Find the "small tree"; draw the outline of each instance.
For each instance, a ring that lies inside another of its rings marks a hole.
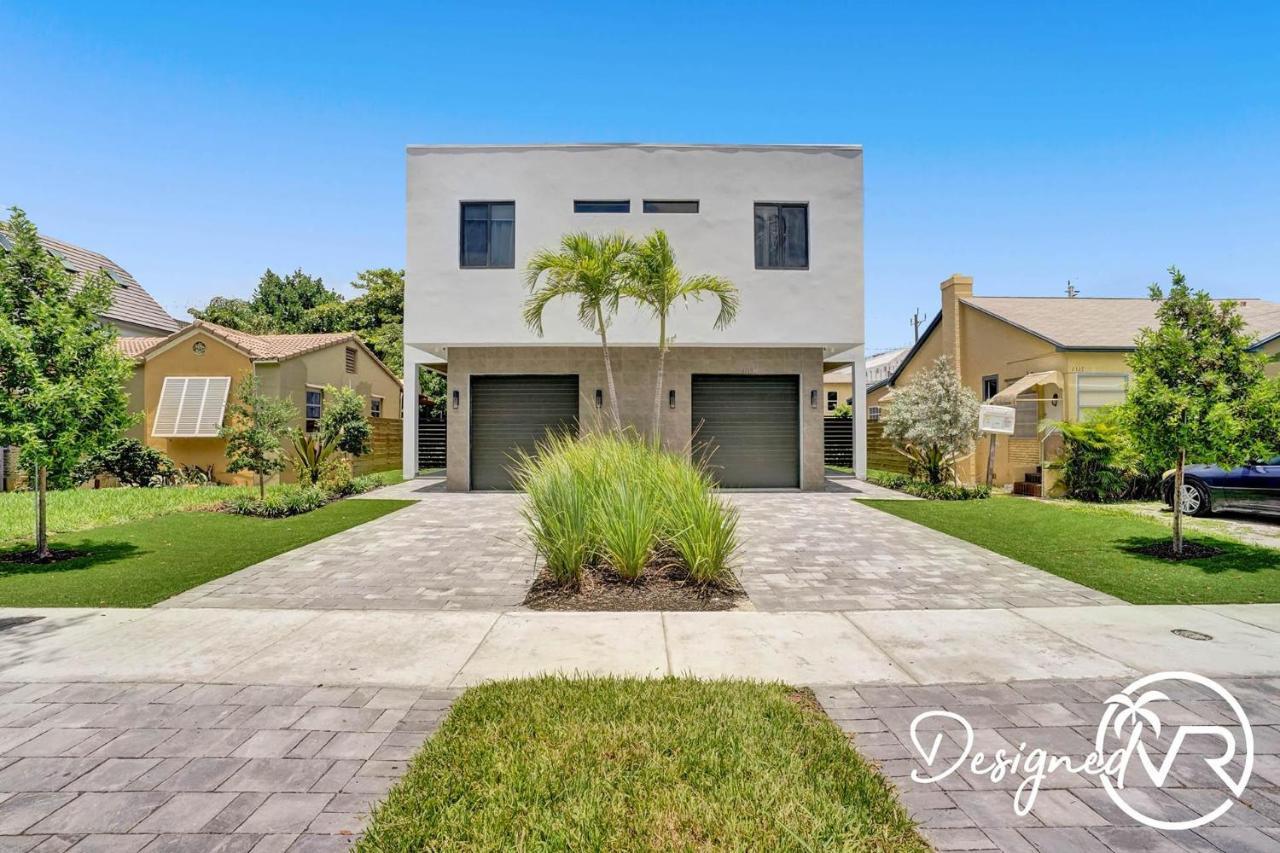
[[[1172,282],[1167,298],[1157,284],[1151,284],[1151,298],[1159,302],[1156,314],[1160,326],[1141,330],[1128,361],[1134,374],[1123,414],[1138,451],[1152,464],[1175,469],[1172,494],[1174,555],[1183,553],[1183,501],[1184,469],[1188,459],[1230,468],[1274,452],[1277,399],[1276,380],[1267,380],[1264,371],[1265,356],[1248,351],[1253,342],[1233,301],[1214,302],[1205,291],[1191,291],[1181,270],[1170,266]]]
[[[891,440],[898,451],[908,458],[914,476],[924,476],[932,485],[954,477],[955,462],[972,452],[978,433],[979,402],[973,391],[963,386],[949,359],[945,355],[895,393],[883,419],[885,436]]]
[[[739,303],[737,287],[727,279],[713,275],[683,276],[677,265],[675,256],[665,232],[659,229],[640,242],[622,261],[624,285],[623,293],[649,308],[658,323],[658,352],[654,406],[654,437],[660,434],[665,357],[669,348],[668,319],[672,307],[678,302],[687,304],[690,299],[701,301],[705,295],[718,299],[719,310],[712,326],[722,330],[736,319]]]
[[[350,387],[337,388],[327,385],[324,390],[325,403],[319,424],[320,437],[325,442],[333,442],[338,450],[354,456],[370,453],[372,428],[364,409],[366,400]]]
[[[284,469],[283,441],[297,415],[297,408],[288,401],[266,395],[261,392],[259,380],[252,372],[247,372],[238,384],[234,400],[229,411],[229,424],[219,432],[226,444],[227,472],[250,471],[257,475],[261,499],[265,497],[265,478]]]
[[[35,553],[39,559],[49,559],[46,514],[48,481],[69,482],[79,462],[111,445],[131,422],[124,387],[132,368],[116,348],[116,330],[98,320],[111,304],[115,284],[102,270],[86,271],[80,282],[39,241],[37,229],[16,206],[4,230],[9,248],[0,248],[0,443],[18,447],[20,462],[29,467],[36,496]]]

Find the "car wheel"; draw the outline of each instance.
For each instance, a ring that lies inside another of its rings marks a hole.
[[[1197,483],[1189,482],[1184,482],[1182,489],[1182,511],[1189,515],[1198,517],[1208,515],[1211,510],[1209,497],[1205,489]]]

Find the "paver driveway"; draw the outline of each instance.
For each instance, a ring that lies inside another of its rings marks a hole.
[[[938,532],[857,503],[844,493],[735,493],[730,496],[741,512],[740,533],[744,546],[738,574],[755,607],[761,610],[819,610],[823,611],[1060,606],[1121,603],[1117,599]]]
[[[520,605],[535,574],[533,553],[521,531],[519,517],[520,496],[512,493],[448,493],[428,491],[412,495],[420,500],[415,505],[271,559],[175,596],[159,606],[352,610],[500,610]],[[402,486],[396,496],[407,496]]]
[[[740,527],[743,548],[737,571],[755,609],[770,611],[825,611],[1056,606],[1121,603],[1116,599],[921,526],[858,504],[848,493],[740,492],[727,495],[742,512]],[[160,606],[255,608],[397,610],[501,610],[519,606],[536,572],[534,554],[520,527],[520,496],[512,493],[448,493],[406,484],[397,487],[397,496],[418,498],[413,506],[180,594]]]

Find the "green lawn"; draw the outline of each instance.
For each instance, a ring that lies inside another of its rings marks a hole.
[[[1028,499],[997,495],[988,500],[956,501],[860,501],[878,509],[968,541],[1049,572],[1137,604],[1206,604],[1280,602],[1280,550],[1251,546],[1230,539],[1198,533],[1191,534],[1188,540],[1220,548],[1225,552],[1215,557],[1174,562],[1136,553],[1132,549],[1169,539],[1169,525],[1120,510],[1078,505],[1059,505]]]
[[[74,489],[50,491],[48,497],[47,525],[51,534],[72,532],[128,522],[182,511],[212,507],[239,493],[247,493],[256,489],[226,486],[138,488]],[[30,492],[0,493],[0,542],[29,541],[33,538],[34,516],[34,495]]]
[[[0,561],[0,606],[146,607],[205,582],[407,506],[408,500],[341,500],[306,514],[284,519],[261,519],[214,512],[181,512],[82,532],[52,537],[52,548],[87,552],[82,556],[46,565]],[[113,491],[150,492],[158,490],[131,489]]]
[[[486,684],[467,691],[374,815],[359,851],[548,849],[563,850],[752,849],[928,851],[884,779],[848,746],[844,736],[804,695],[781,685],[668,678],[661,680],[540,678]]]

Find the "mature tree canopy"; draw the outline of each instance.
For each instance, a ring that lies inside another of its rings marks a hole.
[[[18,447],[20,463],[31,472],[37,493],[36,549],[41,556],[49,556],[43,510],[46,481],[68,484],[80,460],[113,444],[130,422],[124,386],[132,370],[115,345],[117,331],[99,319],[110,306],[116,284],[102,271],[88,271],[79,282],[39,242],[37,229],[19,208],[13,208],[5,231],[11,247],[0,250],[0,444]]]
[[[954,476],[954,462],[972,451],[978,432],[979,401],[973,391],[963,386],[950,360],[943,356],[896,392],[884,418],[884,434],[910,461],[913,474],[924,476],[933,484]]]
[[[402,324],[404,293],[404,275],[402,270],[379,268],[361,271],[352,285],[360,294],[349,300],[326,288],[320,278],[310,276],[299,270],[282,277],[270,270],[265,271],[251,299],[214,297],[204,309],[191,309],[190,313],[197,318],[229,327],[258,334],[314,333],[355,331],[376,355],[398,375],[403,371]]]

